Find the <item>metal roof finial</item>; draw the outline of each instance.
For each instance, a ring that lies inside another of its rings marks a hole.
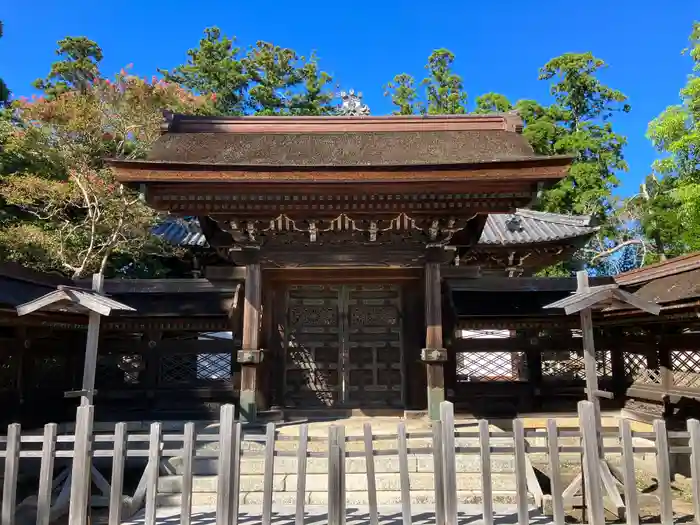
[[[348,91],[350,92],[340,91],[341,105],[338,109],[337,115],[342,116],[366,116],[370,114],[370,110],[368,106],[362,103],[362,92],[356,92],[352,89]]]

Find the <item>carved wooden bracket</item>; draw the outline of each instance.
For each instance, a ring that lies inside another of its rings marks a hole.
[[[260,246],[270,240],[282,237],[288,241],[297,241],[305,244],[343,242],[350,240],[364,244],[381,243],[393,237],[411,237],[418,234],[425,245],[431,247],[442,247],[448,245],[455,235],[465,229],[470,220],[474,219],[478,214],[465,218],[436,218],[426,217],[414,218],[404,213],[390,219],[379,218],[375,219],[354,219],[344,212],[334,218],[327,218],[294,220],[284,213],[267,221],[262,219],[218,221],[221,228],[230,234],[235,244],[242,247]]]

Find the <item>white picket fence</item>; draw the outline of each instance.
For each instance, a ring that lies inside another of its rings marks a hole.
[[[456,466],[459,455],[478,456],[483,524],[493,525],[495,520],[492,475],[492,456],[505,455],[514,459],[515,499],[518,524],[528,524],[532,500],[539,506],[550,500],[554,524],[563,525],[576,489],[564,486],[561,476],[562,457],[581,454],[588,522],[594,525],[605,524],[604,493],[611,488],[621,493],[627,525],[639,525],[639,506],[634,454],[654,453],[658,480],[659,522],[665,525],[673,523],[670,453],[690,455],[694,515],[700,518],[700,422],[690,419],[685,432],[667,432],[664,421],[655,421],[653,434],[632,433],[629,421],[623,419],[614,431],[615,446],[606,445],[602,438],[610,439],[610,428],[601,433],[596,430],[595,410],[591,402],[579,402],[580,430],[561,430],[554,419],[547,420],[546,430],[526,430],[522,420],[512,420],[512,431],[491,431],[487,421],[479,421],[476,431],[456,430],[452,404],[445,402],[441,408],[441,420],[432,423],[431,432],[409,433],[401,421],[394,436],[398,448],[375,447],[376,440],[387,439],[387,435],[374,435],[370,423],[365,424],[363,436],[345,436],[345,426],[330,424],[327,437],[309,436],[309,425],[301,423],[298,436],[279,435],[275,423],[268,423],[263,436],[252,438],[265,445],[260,453],[264,464],[261,520],[264,525],[273,523],[275,458],[281,456],[296,457],[295,524],[302,525],[308,515],[306,488],[308,458],[324,456],[328,463],[328,524],[346,524],[346,461],[350,458],[364,458],[370,523],[376,525],[380,522],[374,458],[381,456],[398,457],[402,524],[412,523],[409,457],[422,455],[432,458],[435,481],[434,513],[437,525],[457,525],[459,509]],[[59,435],[57,424],[47,424],[42,435],[23,435],[18,424],[10,425],[3,443],[4,472],[0,525],[16,525],[18,478],[23,460],[41,458],[36,500],[36,525],[50,525],[60,513],[61,504],[68,507],[68,525],[89,524],[89,501],[96,502],[91,493],[94,458],[112,458],[111,481],[102,483],[109,525],[117,525],[144,508],[144,525],[156,524],[161,459],[169,457],[181,457],[182,485],[180,524],[192,524],[193,462],[205,456],[217,461],[216,525],[239,523],[240,505],[241,455],[249,436],[243,434],[241,423],[234,419],[234,407],[228,404],[222,408],[218,434],[196,433],[194,423],[186,423],[181,433],[164,434],[162,422],[151,423],[150,433],[128,432],[126,423],[118,423],[111,434],[93,432],[93,406],[78,407],[75,434]],[[145,473],[133,497],[124,499],[123,493],[126,458],[148,459]],[[528,455],[546,455],[550,474],[551,496],[543,494]],[[600,448],[603,454],[615,454],[622,457],[621,480],[611,480],[601,468]],[[69,482],[62,492],[58,486],[61,479],[53,479],[56,458],[72,458]],[[197,449],[197,443],[218,443],[218,450]],[[410,439],[426,440],[429,446],[408,447]],[[460,446],[462,438],[476,439],[478,446]],[[636,446],[633,438],[643,438],[653,445]],[[278,445],[283,441],[296,443],[296,450]],[[669,447],[670,438],[688,445]],[[327,444],[321,453],[315,445],[321,441]]]

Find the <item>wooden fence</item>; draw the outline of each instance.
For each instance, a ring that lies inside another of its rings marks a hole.
[[[192,524],[193,466],[195,459],[212,458],[217,462],[216,525],[238,524],[241,513],[240,503],[241,457],[247,441],[258,441],[264,466],[261,517],[263,525],[273,523],[275,458],[281,456],[296,458],[296,478],[295,525],[302,525],[308,515],[306,488],[308,458],[319,457],[327,458],[328,524],[346,524],[346,458],[364,458],[368,499],[368,515],[371,525],[379,524],[381,507],[377,504],[375,458],[382,456],[397,457],[400,483],[401,522],[408,525],[413,521],[409,467],[409,456],[431,457],[435,479],[433,508],[437,525],[457,525],[459,511],[456,464],[461,454],[478,457],[483,524],[495,524],[492,459],[498,455],[512,458],[515,494],[513,509],[519,524],[530,523],[533,505],[550,507],[554,524],[563,525],[568,519],[565,513],[575,499],[577,480],[565,487],[560,474],[564,459],[581,456],[582,474],[587,521],[593,525],[605,524],[605,491],[612,488],[624,498],[626,524],[639,525],[640,495],[636,485],[635,454],[654,455],[658,482],[659,523],[673,524],[671,455],[690,456],[693,515],[700,518],[700,421],[688,420],[687,431],[667,431],[664,421],[655,421],[653,433],[632,432],[629,421],[622,419],[617,429],[608,428],[597,431],[593,404],[583,401],[578,404],[580,429],[559,429],[555,420],[548,420],[544,429],[525,429],[522,419],[513,420],[511,431],[491,431],[488,421],[479,421],[475,430],[465,432],[455,424],[453,406],[446,401],[441,407],[441,420],[433,423],[430,432],[408,433],[405,422],[399,422],[396,435],[375,435],[367,422],[362,436],[345,436],[345,426],[330,424],[327,437],[310,436],[308,424],[301,424],[298,436],[280,435],[274,423],[268,424],[263,435],[249,435],[235,419],[233,405],[222,406],[218,434],[196,433],[194,423],[188,423],[176,434],[164,433],[162,422],[151,423],[149,432],[127,432],[127,425],[119,422],[109,434],[93,432],[93,406],[78,407],[74,434],[59,435],[56,424],[46,424],[43,434],[22,434],[19,424],[10,424],[0,456],[5,458],[0,525],[49,525],[67,508],[69,525],[87,525],[90,521],[89,502],[108,508],[107,524],[118,525],[142,511],[144,525],[157,524],[158,487],[161,459],[171,457],[181,458],[182,476],[180,522],[184,525]],[[18,482],[22,461],[40,461],[39,481],[32,500],[37,514],[31,521],[17,519]],[[126,458],[140,458],[147,466],[133,497],[123,497]],[[532,467],[531,458],[538,454],[547,460],[551,489],[545,494]],[[612,454],[621,457],[621,469],[613,469],[618,479],[607,479],[599,465]],[[92,464],[99,458],[111,458],[111,481],[105,482]],[[53,478],[57,458],[67,458],[69,472]],[[377,440],[395,439],[396,450],[376,446]],[[427,441],[428,446],[409,447],[409,440],[418,438]],[[218,450],[198,448],[198,443],[218,443]],[[94,482],[104,496],[93,496],[91,487]],[[475,446],[462,446],[465,437],[474,441]],[[309,446],[327,442],[324,450]]]

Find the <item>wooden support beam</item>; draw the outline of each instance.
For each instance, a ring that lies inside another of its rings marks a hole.
[[[245,285],[245,296],[243,318],[242,349],[238,353],[237,357],[241,367],[240,412],[241,421],[252,422],[256,421],[257,407],[257,397],[258,383],[257,378],[258,366],[262,360],[262,352],[259,348],[260,322],[261,316],[261,269],[260,264],[257,260],[246,266]]]
[[[603,459],[602,448],[602,438],[600,438],[602,430],[601,425],[600,402],[597,393],[599,390],[598,386],[594,334],[592,320],[592,311],[590,307],[580,311],[581,327],[583,342],[585,374],[587,399],[593,403],[595,412],[595,422],[599,439],[598,447],[600,458]],[[586,292],[589,288],[588,276],[585,270],[577,272],[577,293],[581,293]]]
[[[90,311],[86,346],[86,350],[83,374],[82,385],[81,406],[86,406],[93,405],[94,399],[94,391],[98,352],[101,315],[94,311]],[[104,276],[101,274],[94,274],[92,282],[92,290],[98,293],[102,293],[104,288]]]
[[[425,268],[425,308],[426,330],[426,347],[422,350],[421,359],[426,365],[428,410],[431,420],[440,420],[440,405],[445,399],[444,363],[447,359],[447,351],[443,348],[441,287],[440,264],[436,262],[427,262]]]

